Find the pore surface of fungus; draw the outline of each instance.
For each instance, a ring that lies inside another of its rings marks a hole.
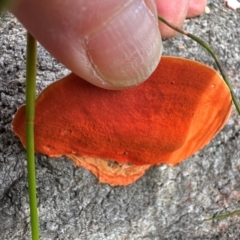
[[[50,156],[58,156],[65,155],[72,159],[78,166],[84,166],[98,176],[101,182],[106,182],[113,185],[126,185],[138,179],[150,166],[163,163],[174,165],[187,158],[206,145],[225,124],[231,112],[231,96],[228,88],[219,74],[213,69],[200,63],[186,59],[171,57],[162,57],[158,67],[146,82],[134,88],[118,91],[112,91],[99,88],[83,80],[75,75],[71,74],[47,87],[39,96],[36,101],[35,132],[35,151]],[[15,115],[12,125],[13,130],[19,137],[23,145],[26,146],[25,127],[25,106],[21,106]]]

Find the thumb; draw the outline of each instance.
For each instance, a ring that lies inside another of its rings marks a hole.
[[[157,66],[160,59],[162,46],[161,42],[161,38],[158,26],[157,13],[154,0],[120,0],[116,1],[108,0],[101,1],[95,0],[87,1],[83,0],[73,1],[61,1],[61,3],[57,0],[20,0],[12,10],[13,13],[26,28],[52,55],[77,75],[98,86],[109,89],[118,89],[137,85],[148,78]]]

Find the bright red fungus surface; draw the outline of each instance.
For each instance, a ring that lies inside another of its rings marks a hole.
[[[118,91],[112,91],[99,88],[72,74],[48,86],[39,96],[36,101],[35,132],[35,148],[37,152],[52,156],[58,156],[65,155],[72,159],[78,166],[82,166],[90,170],[99,177],[100,181],[115,185],[126,185],[138,179],[150,166],[163,163],[174,165],[184,160],[206,145],[225,124],[231,112],[231,96],[228,88],[220,76],[215,70],[200,63],[186,59],[171,57],[162,57],[160,64],[155,71],[146,82],[134,88]],[[18,135],[25,147],[25,106],[21,106],[17,112],[12,124],[14,132]]]

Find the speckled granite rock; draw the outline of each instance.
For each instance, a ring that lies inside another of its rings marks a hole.
[[[41,239],[90,239],[155,239],[239,239],[240,233],[240,215],[213,222],[204,222],[203,220],[215,215],[240,209],[240,119],[234,110],[231,118],[226,126],[208,146],[190,159],[173,168],[163,165],[150,169],[145,176],[135,183],[126,187],[113,187],[103,184],[99,184],[96,178],[86,170],[75,167],[72,162],[64,158],[54,159],[49,159],[41,155],[36,155],[37,178]],[[25,32],[17,20],[7,13],[0,20],[0,112],[0,231],[1,239],[7,240],[14,239],[30,239],[28,195],[26,169],[25,151],[18,140],[11,131],[10,124],[16,109],[24,102],[25,82]],[[186,20],[184,28],[200,37],[211,44],[226,68],[240,100],[240,11],[234,11],[226,8],[221,0],[211,0],[208,5],[211,10],[210,14],[204,14],[198,18]],[[190,39],[180,35],[164,42],[164,54],[180,56],[197,60],[214,67],[210,56],[199,46]],[[51,82],[65,75],[68,71],[48,54],[43,48],[39,47],[38,64],[38,93]]]

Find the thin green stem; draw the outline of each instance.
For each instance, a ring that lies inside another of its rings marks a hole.
[[[30,213],[31,218],[31,222],[32,240],[39,240],[38,214],[37,203],[36,186],[35,163],[34,140],[34,126],[35,104],[36,80],[36,68],[37,48],[37,44],[34,38],[28,33],[27,36],[27,56],[26,79],[26,140],[27,160],[28,182],[29,191]]]
[[[210,219],[206,219],[203,221],[205,221],[220,220],[228,217],[240,214],[240,210],[236,210],[236,211],[224,214],[214,217],[208,218]]]
[[[171,28],[180,33],[187,36],[192,39],[198,43],[208,51],[211,55],[215,61],[216,64],[222,76],[230,91],[232,98],[232,100],[236,108],[239,115],[240,115],[240,105],[234,92],[230,82],[217,56],[209,45],[196,36],[182,29],[177,27],[170,23],[165,19],[162,16],[158,15],[158,19],[162,22],[164,23]]]

